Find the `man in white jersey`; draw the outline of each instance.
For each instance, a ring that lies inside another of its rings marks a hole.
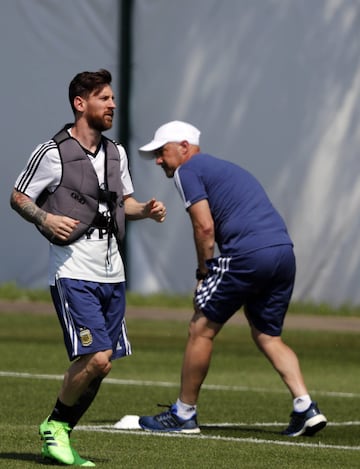
[[[96,72],[83,72],[76,75],[69,85],[69,100],[75,116],[75,122],[68,125],[52,139],[36,147],[31,155],[27,165],[17,179],[11,197],[11,205],[23,218],[32,223],[50,240],[49,273],[50,290],[62,329],[69,358],[72,362],[66,373],[53,410],[40,426],[40,434],[43,441],[42,452],[43,456],[68,465],[95,466],[92,461],[81,458],[71,445],[69,435],[76,424],[92,403],[103,379],[111,371],[111,360],[131,354],[131,348],[127,337],[125,319],[125,278],[124,267],[119,248],[124,234],[124,217],[135,220],[149,218],[162,223],[167,211],[162,203],[153,198],[144,203],[138,202],[132,195],[134,191],[128,168],[127,156],[123,147],[104,137],[102,133],[112,127],[113,115],[116,107],[111,86],[111,75],[106,69]]]

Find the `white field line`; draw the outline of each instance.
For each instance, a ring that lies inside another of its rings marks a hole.
[[[155,387],[171,387],[178,388],[180,383],[163,382],[161,381],[137,380],[121,379],[111,378],[105,378],[104,383],[116,385],[144,386]],[[244,392],[276,393],[288,393],[287,389],[276,389],[272,390],[267,388],[260,388],[244,386],[231,386],[221,385],[203,384],[202,389],[227,391]],[[7,377],[27,379],[59,380],[63,380],[63,375],[58,375],[42,374],[22,372],[0,371],[0,377]],[[323,395],[323,396],[343,398],[360,398],[360,393],[324,391],[310,390],[311,394]]]
[[[212,435],[186,435],[179,433],[165,433],[147,432],[140,430],[119,430],[109,426],[84,426],[76,426],[77,430],[98,432],[128,434],[144,436],[169,437],[186,438],[206,440],[227,441],[239,443],[262,444],[299,447],[323,449],[329,449],[353,451],[360,451],[360,446],[332,445],[319,443],[307,443],[296,441],[271,440],[252,438],[244,438],[228,437]]]
[[[76,426],[77,430],[98,432],[134,434],[144,436],[195,438],[205,440],[229,441],[239,443],[266,444],[270,444],[282,446],[293,446],[311,448],[360,451],[360,446],[330,445],[320,443],[308,443],[277,440],[271,440],[251,438],[240,438],[211,435],[185,435],[173,433],[159,433],[145,432],[141,430],[120,430],[116,429],[112,426],[80,426]],[[0,377],[9,377],[26,379],[63,380],[63,375],[57,375],[24,373],[4,371],[0,371]],[[286,426],[287,422],[282,423],[276,422],[272,423],[266,422],[258,422],[254,423],[210,423],[201,425],[204,428],[216,428],[260,426],[262,427],[269,426]],[[178,387],[178,384],[165,382],[141,381],[133,380],[105,379],[109,384],[124,385],[149,386],[168,387]],[[265,389],[245,387],[227,386],[203,385],[204,388],[211,389],[217,389],[233,391],[276,392]],[[318,394],[329,395],[335,397],[359,397],[359,394],[352,393],[317,392]],[[360,421],[349,421],[347,422],[329,422],[327,426],[360,426]]]
[[[277,426],[282,427],[288,425],[288,422],[267,422],[235,423],[227,422],[229,423],[207,423],[199,425],[203,428],[241,428],[245,427],[248,428],[249,426],[254,427],[272,427]],[[349,421],[345,422],[328,422],[326,427],[333,426],[360,426],[360,421]]]

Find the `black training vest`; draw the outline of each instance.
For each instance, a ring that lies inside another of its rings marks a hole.
[[[123,203],[123,188],[120,173],[120,157],[118,149],[114,142],[103,136],[102,141],[105,152],[105,190],[100,189],[97,174],[85,151],[78,141],[70,136],[67,130],[73,124],[68,124],[52,138],[58,146],[62,167],[62,177],[59,185],[54,192],[50,192],[46,189],[42,192],[36,201],[37,205],[44,210],[55,215],[67,216],[74,219],[80,220],[80,222],[65,242],[45,231],[42,227],[37,226],[40,232],[52,243],[58,245],[69,245],[85,234],[91,226],[97,226],[99,201],[107,202],[111,215],[111,229],[115,236],[119,247],[125,232],[125,217]]]

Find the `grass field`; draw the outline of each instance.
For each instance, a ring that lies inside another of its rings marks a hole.
[[[128,306],[177,308],[191,308],[192,302],[192,291],[187,295],[183,294],[165,293],[159,293],[143,295],[135,292],[127,291],[127,304]],[[360,317],[360,305],[347,303],[336,306],[325,303],[301,302],[291,302],[289,309],[289,313],[299,313],[303,315],[331,316],[346,317]],[[40,302],[51,302],[51,296],[48,288],[40,289],[29,289],[20,287],[14,282],[0,284],[0,300]]]
[[[283,337],[298,353],[309,389],[329,421],[328,427],[313,437],[285,438],[279,432],[287,425],[292,402],[280,380],[252,343],[247,328],[233,325],[226,326],[216,341],[212,365],[199,401],[199,421],[202,431],[201,435],[185,436],[161,436],[138,431],[120,431],[113,428],[114,423],[126,414],[149,415],[159,412],[156,403],[172,403],[177,396],[180,366],[187,332],[186,322],[153,321],[133,319],[127,323],[133,348],[133,356],[114,362],[110,377],[104,383],[95,402],[73,433],[74,445],[81,455],[92,459],[100,469],[131,468],[159,469],[175,468],[299,468],[303,469],[360,468],[360,342],[356,332],[287,331]],[[55,401],[63,373],[68,364],[57,320],[53,316],[1,313],[0,318],[0,433],[0,468],[21,468],[54,467],[43,462],[39,456],[41,444],[37,433],[39,424],[49,413]]]

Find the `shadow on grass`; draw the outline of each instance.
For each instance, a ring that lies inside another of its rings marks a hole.
[[[12,452],[0,452],[0,461],[2,460],[17,461],[30,461],[35,462],[41,464],[47,464],[49,463],[40,456],[42,455],[30,453]]]
[[[67,466],[53,459],[49,458],[45,458],[38,454],[27,453],[13,452],[0,452],[0,466],[2,465],[1,461],[20,461],[18,462],[24,461],[33,462],[43,466],[47,466],[50,465],[56,467],[65,467]],[[92,461],[97,463],[102,462],[107,462],[105,459],[93,458]]]

